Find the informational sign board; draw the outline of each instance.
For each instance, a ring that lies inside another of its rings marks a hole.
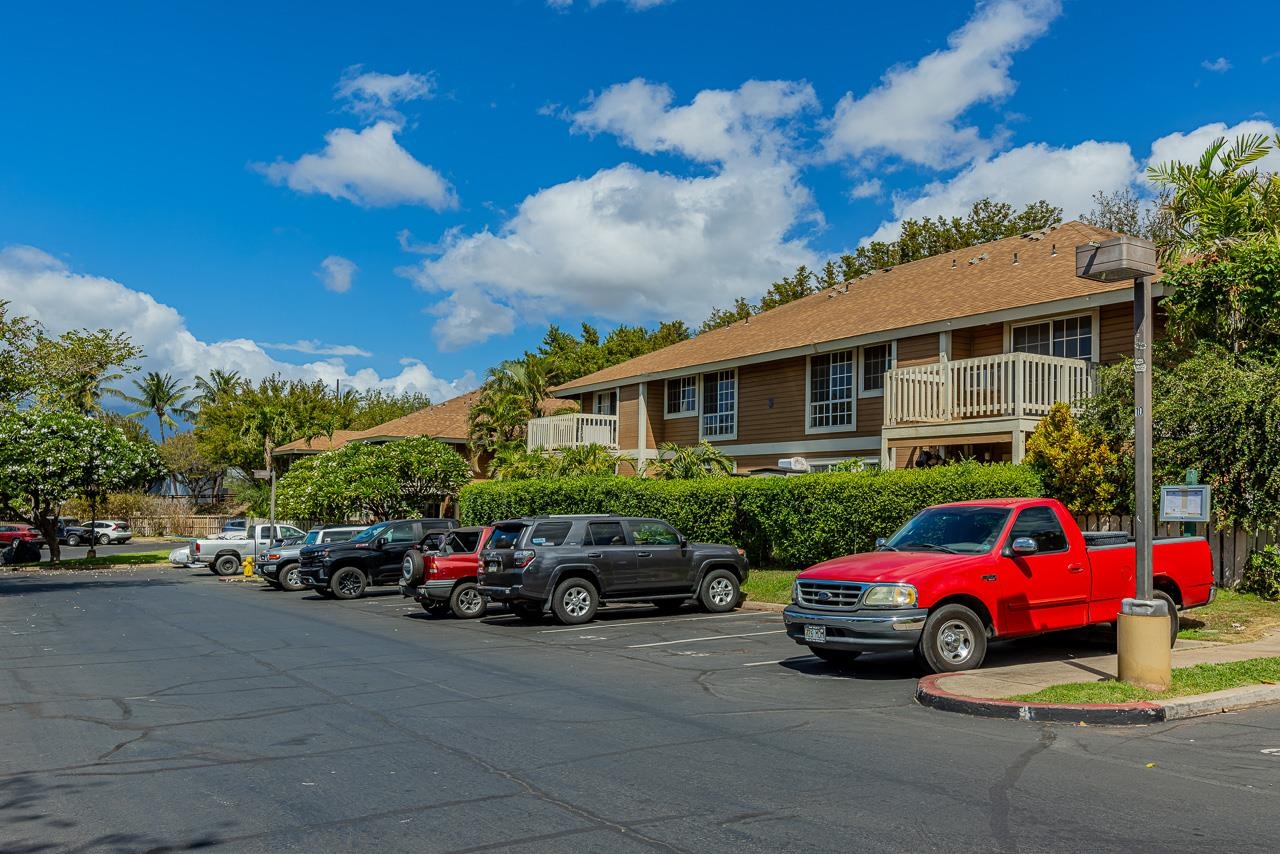
[[[1210,518],[1210,487],[1206,485],[1175,485],[1160,487],[1159,519],[1163,522],[1208,522]]]

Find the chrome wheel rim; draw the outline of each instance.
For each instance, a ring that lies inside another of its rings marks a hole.
[[[714,604],[719,605],[724,605],[728,604],[732,601],[734,594],[733,584],[727,578],[719,577],[711,581],[708,590],[709,597]]]
[[[344,594],[350,596],[354,596],[358,594],[360,589],[360,581],[354,572],[345,573],[339,580],[338,585],[339,590]]]
[[[460,592],[458,598],[458,603],[461,610],[468,614],[472,614],[477,613],[483,609],[484,603],[483,598],[479,592],[473,588],[469,588]]]
[[[967,661],[974,651],[974,637],[970,628],[965,622],[958,620],[949,620],[940,627],[937,637],[937,650],[943,659],[952,664],[958,664]]]
[[[411,579],[413,575],[413,568],[411,558],[406,557],[402,564],[402,574],[405,579]]]
[[[587,615],[590,609],[591,597],[589,591],[581,587],[573,587],[564,594],[562,601],[563,607],[567,614],[574,617],[581,617]]]
[[[300,573],[300,567],[293,567],[285,574],[284,579],[286,586],[293,587],[301,587],[302,585]]]

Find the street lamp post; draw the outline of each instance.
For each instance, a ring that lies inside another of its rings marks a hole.
[[[1165,601],[1153,598],[1153,543],[1152,429],[1151,414],[1152,392],[1152,284],[1157,269],[1155,244],[1139,238],[1125,236],[1076,247],[1077,276],[1100,282],[1133,281],[1134,294],[1135,492],[1134,508],[1136,577],[1134,598],[1124,599],[1118,622],[1118,675],[1121,680],[1160,691],[1170,684],[1171,652],[1169,640],[1169,615]]]

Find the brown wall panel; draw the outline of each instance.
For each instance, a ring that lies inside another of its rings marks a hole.
[[[1099,324],[1099,358],[1102,363],[1112,363],[1126,356],[1131,356],[1133,352],[1133,311],[1131,303],[1104,306],[1100,309]]]
[[[939,337],[937,333],[904,338],[897,341],[897,355],[896,366],[903,367],[937,362],[939,353]]]
[[[620,450],[636,449],[638,438],[638,385],[634,384],[620,388],[618,399],[618,443]]]
[[[977,357],[999,355],[1004,352],[1004,324],[997,323],[973,328],[969,330],[971,335],[971,350],[968,357]]]
[[[804,438],[806,363],[806,357],[796,357],[762,364],[738,368],[738,427],[737,442],[748,443],[799,440]]]

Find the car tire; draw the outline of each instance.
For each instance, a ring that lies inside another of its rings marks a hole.
[[[79,546],[81,541],[79,535],[72,534],[67,536],[67,546]]]
[[[98,535],[97,542],[101,545],[105,545],[110,544],[111,540],[109,535],[105,533]]]
[[[703,580],[699,593],[699,600],[705,610],[714,613],[722,613],[734,610],[740,604],[740,590],[738,578],[730,571],[723,569],[716,569],[707,574]]]
[[[290,563],[280,566],[277,577],[280,589],[290,592],[295,592],[304,589],[305,585],[302,584],[300,576],[300,564],[296,563]]]
[[[360,598],[364,594],[367,584],[364,574],[354,567],[344,567],[337,570],[331,577],[329,583],[329,588],[337,599],[348,600]]]
[[[1171,625],[1170,628],[1170,646],[1171,648],[1176,644],[1180,623],[1177,606],[1172,597],[1162,591],[1155,591],[1152,598],[1164,601],[1169,612]]]
[[[521,622],[533,623],[541,622],[544,613],[541,605],[537,603],[518,601],[509,603],[509,608]]]
[[[593,618],[598,606],[598,594],[593,584],[582,578],[570,578],[560,583],[556,588],[551,601],[553,613],[560,622],[566,625],[578,625],[587,623]]]
[[[846,665],[851,663],[861,655],[861,651],[857,650],[844,650],[809,646],[809,649],[812,654],[827,663],[835,665]]]
[[[407,586],[417,585],[423,578],[425,562],[422,553],[412,549],[405,554],[402,563],[402,576]]]
[[[967,671],[980,667],[985,657],[987,646],[986,627],[976,613],[969,608],[958,604],[948,604],[934,610],[927,618],[918,648],[919,658],[926,669],[934,673],[945,673]]]
[[[242,570],[242,565],[241,560],[237,555],[225,554],[216,558],[213,564],[213,569],[216,575],[225,577],[234,575]]]
[[[473,619],[484,615],[486,608],[486,601],[475,582],[462,582],[454,586],[448,602],[449,609],[458,619]]]

